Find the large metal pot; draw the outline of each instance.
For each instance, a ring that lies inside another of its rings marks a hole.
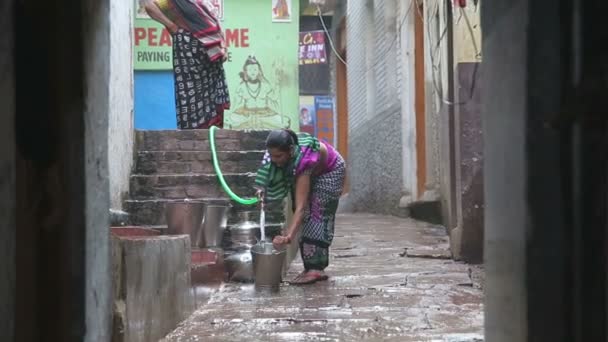
[[[260,225],[250,219],[253,213],[250,211],[245,211],[238,213],[239,219],[238,223],[230,227],[229,232],[229,248],[237,249],[244,248],[249,248],[254,245],[259,241],[261,235],[260,232]]]
[[[204,207],[204,213],[202,225],[202,236],[201,247],[221,247],[224,234],[227,227],[227,223],[228,213],[231,207],[230,204],[212,203],[206,203]]]
[[[185,199],[186,200],[177,200],[166,203],[165,211],[167,226],[168,224],[168,233],[171,235],[190,235],[191,247],[198,247],[201,236],[201,225],[203,217],[204,202]]]

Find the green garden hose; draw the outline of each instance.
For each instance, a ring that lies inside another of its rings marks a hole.
[[[209,143],[211,148],[213,165],[221,185],[224,191],[228,194],[231,199],[240,204],[245,205],[254,205],[258,203],[258,199],[256,198],[243,199],[234,193],[227,184],[222,173],[220,168],[216,150],[215,141],[215,132],[218,128],[216,126],[212,126],[209,130]]]

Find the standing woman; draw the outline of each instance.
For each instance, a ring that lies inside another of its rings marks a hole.
[[[224,35],[218,20],[201,0],[146,0],[145,8],[150,17],[163,24],[172,35],[173,43],[173,68],[174,72],[177,125],[179,129],[199,129],[208,128],[215,125],[223,128],[223,115],[225,110],[230,108],[229,94],[223,64],[227,58]]]
[[[301,255],[305,270],[293,280],[291,284],[308,284],[328,278],[324,271],[329,263],[329,249],[334,236],[335,217],[339,201],[343,191],[345,176],[345,163],[339,153],[331,146],[306,133],[297,134],[290,130],[273,130],[268,136],[266,142],[267,151],[256,177],[255,186],[259,197],[265,200],[280,200],[286,197],[290,192],[295,200],[293,218],[283,235],[275,237],[273,243],[280,245],[288,244],[297,236],[300,229],[302,233],[299,243]]]

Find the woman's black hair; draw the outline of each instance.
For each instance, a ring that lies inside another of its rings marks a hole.
[[[297,135],[294,131],[287,129],[282,129],[280,130],[274,130],[270,132],[266,140],[266,146],[268,149],[273,148],[277,148],[282,151],[286,152],[290,150],[294,146],[298,146],[298,139]]]

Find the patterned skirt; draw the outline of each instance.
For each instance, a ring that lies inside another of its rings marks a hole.
[[[177,127],[181,129],[199,129],[208,128],[215,125],[223,128],[223,114],[225,109],[229,109],[230,103],[224,68],[221,60],[211,62],[201,42],[188,31],[180,29],[173,37],[173,66],[174,72]]]
[[[303,222],[301,239],[300,244],[300,250],[305,269],[308,270],[323,270],[329,265],[329,247],[333,240],[334,234],[335,218],[340,198],[343,191],[346,172],[345,161],[339,156],[334,170],[317,177],[313,176],[311,182],[310,206],[306,212]]]

